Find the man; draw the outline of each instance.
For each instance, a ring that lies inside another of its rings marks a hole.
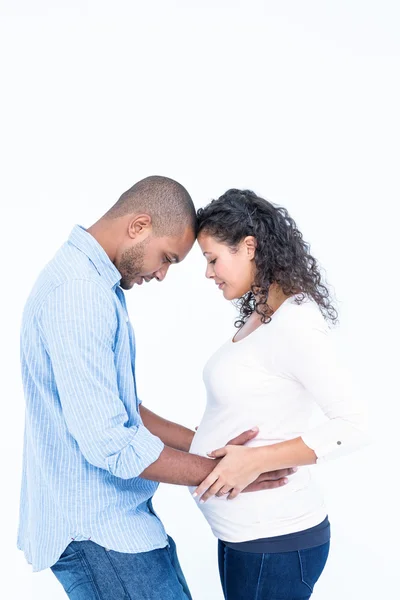
[[[187,453],[195,432],[163,419],[142,406],[136,394],[134,333],[129,321],[123,290],[152,279],[163,280],[170,266],[184,259],[195,241],[197,213],[188,192],[177,182],[167,178],[152,176],[139,182],[121,196],[115,205],[88,230],[76,225],[67,241],[41,273],[26,303],[21,332],[21,360],[26,403],[26,424],[19,536],[18,543],[36,572],[50,566],[68,595],[76,600],[138,598],[185,600],[191,597],[178,562],[175,546],[153,509],[151,500],[159,482],[198,486],[213,469],[215,461]],[[291,470],[263,476],[248,491],[283,485]],[[247,432],[232,442],[241,444],[255,436],[255,432]]]

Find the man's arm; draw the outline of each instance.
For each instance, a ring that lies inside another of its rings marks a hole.
[[[193,454],[188,453],[165,446],[158,459],[143,471],[140,475],[141,478],[164,483],[169,483],[187,486],[193,486],[198,485],[203,480],[203,476],[207,477],[212,471],[216,465],[216,461]]]
[[[159,416],[143,406],[144,405],[140,405],[140,414],[144,425],[151,433],[161,439],[165,445],[171,448],[185,452],[189,452],[190,446],[192,442],[195,432],[183,426],[165,419]]]
[[[157,460],[141,473],[140,477],[160,482],[182,485],[197,486],[202,480],[204,473],[208,476],[218,464],[219,460],[212,460],[171,448],[166,446]],[[243,492],[249,492],[275,488],[285,485],[288,481],[287,477],[293,474],[296,469],[288,468],[279,470],[263,473],[251,484],[244,489]],[[258,428],[254,428],[244,432],[227,443],[231,446],[242,446],[258,435]],[[170,424],[179,428],[182,426],[172,423]],[[168,431],[174,430],[172,426]],[[157,419],[157,414],[152,413]],[[161,421],[165,421],[159,417]]]

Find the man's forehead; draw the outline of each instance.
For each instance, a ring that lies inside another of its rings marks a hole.
[[[175,237],[171,237],[166,239],[166,248],[169,256],[173,261],[177,263],[182,261],[188,253],[194,244],[195,240],[194,232],[190,230],[186,230],[184,233]]]

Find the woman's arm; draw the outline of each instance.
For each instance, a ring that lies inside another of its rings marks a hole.
[[[282,370],[284,375],[290,377],[301,384],[314,400],[326,417],[323,423],[303,433],[301,437],[306,445],[314,450],[318,463],[334,459],[347,454],[367,444],[370,440],[368,432],[366,410],[359,390],[348,367],[341,358],[334,340],[324,322],[322,316],[318,314],[318,319],[315,317],[310,324],[306,323],[285,331],[290,350],[280,355],[277,360],[277,366]]]
[[[287,468],[291,465],[301,466],[315,464],[317,458],[314,451],[303,442],[302,437],[266,446],[254,447],[228,446],[212,452],[208,455],[213,458],[223,458],[218,465],[193,493],[194,497],[201,496],[200,503],[204,502],[214,495],[220,496],[228,494],[228,499],[233,499],[265,471],[273,471]]]

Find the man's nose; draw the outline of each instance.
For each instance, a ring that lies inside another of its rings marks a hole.
[[[170,264],[168,263],[166,263],[158,270],[155,273],[155,278],[160,282],[164,280],[168,271]]]

